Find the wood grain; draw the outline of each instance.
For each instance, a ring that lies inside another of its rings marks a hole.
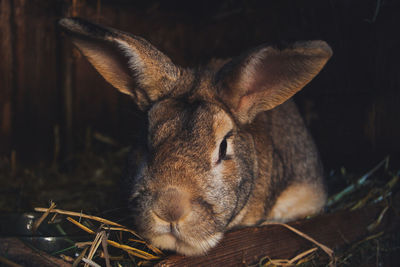
[[[51,256],[48,254],[33,249],[17,238],[0,238],[0,252],[3,257],[6,256],[6,260],[19,264],[23,266],[35,266],[50,267],[54,266],[67,267],[73,266],[72,265],[62,260],[62,259]],[[6,265],[10,266],[9,263],[3,261]]]
[[[12,121],[12,107],[14,84],[14,80],[13,73],[14,69],[13,54],[13,46],[12,23],[11,24],[12,12],[10,1],[0,1],[0,56],[1,60],[0,69],[0,142],[0,154],[10,152],[11,147]]]
[[[267,226],[254,228],[247,228],[228,233],[219,245],[205,256],[197,257],[187,257],[176,255],[169,256],[166,260],[161,262],[156,266],[237,266],[256,263],[263,257],[267,256],[273,259],[289,259],[306,250],[315,246],[314,244],[282,226],[276,225],[271,225]],[[336,249],[359,240],[367,236],[383,229],[387,231],[393,230],[399,223],[399,218],[395,216],[393,210],[389,209],[379,227],[372,232],[368,232],[367,227],[375,221],[384,208],[381,204],[354,211],[342,211],[335,213],[321,215],[312,219],[293,222],[288,224],[304,233],[312,237],[322,244],[326,245],[332,249]]]

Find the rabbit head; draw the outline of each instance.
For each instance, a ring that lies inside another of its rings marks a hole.
[[[261,180],[269,181],[268,175],[259,166],[265,166],[271,156],[267,149],[260,148],[258,137],[264,129],[258,129],[256,119],[257,115],[280,105],[302,88],[319,72],[331,55],[330,47],[323,41],[300,42],[286,49],[279,49],[269,46],[260,46],[232,60],[215,62],[202,68],[187,69],[177,66],[166,56],[142,38],[75,18],[61,19],[60,24],[80,50],[106,80],[123,93],[130,95],[138,107],[147,114],[147,129],[137,129],[146,132],[147,138],[141,143],[135,144],[127,171],[132,209],[139,232],[155,246],[188,255],[202,254],[217,244],[226,230],[242,224],[250,203],[256,203],[261,191],[255,188],[265,186]],[[260,221],[268,217],[268,212],[264,212],[263,216],[253,216],[254,221]]]

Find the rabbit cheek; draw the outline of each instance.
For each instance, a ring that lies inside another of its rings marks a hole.
[[[232,191],[235,193],[235,203],[231,218],[228,222],[227,229],[230,229],[241,223],[243,217],[246,212],[249,198],[253,190],[254,182],[254,178],[257,172],[258,165],[256,157],[254,155],[254,146],[252,137],[241,131],[237,136],[234,143],[235,151],[234,161],[235,163],[235,168],[229,167],[232,173],[229,178],[230,181],[233,187]]]

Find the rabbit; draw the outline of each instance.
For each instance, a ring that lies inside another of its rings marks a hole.
[[[130,96],[139,109],[147,116],[146,129],[140,129],[144,134],[143,140],[134,144],[128,162],[126,177],[130,204],[135,218],[133,223],[140,234],[154,246],[189,256],[202,255],[218,244],[226,231],[242,227],[258,226],[265,222],[286,222],[319,213],[323,209],[326,199],[326,191],[322,167],[317,149],[291,97],[313,79],[324,66],[333,53],[330,47],[325,41],[302,41],[283,48],[266,45],[256,47],[232,59],[211,61],[208,65],[193,69],[177,66],[170,59],[143,38],[111,28],[98,25],[79,18],[63,18],[58,22],[67,35],[99,73],[112,85],[121,92]]]

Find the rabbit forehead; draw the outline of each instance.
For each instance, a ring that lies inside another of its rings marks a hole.
[[[220,140],[226,136],[226,134],[234,128],[234,122],[233,120],[225,110],[221,109],[219,109],[213,116],[213,130],[216,140]]]
[[[234,126],[233,121],[225,111],[215,104],[201,101],[190,103],[181,100],[169,99],[156,104],[149,113],[149,144],[152,148],[152,159],[148,163],[153,175],[162,179],[173,176],[178,180],[181,175],[186,176],[193,171],[200,175],[204,175],[210,171],[213,166],[213,156],[218,149],[219,144],[224,137]]]
[[[221,138],[233,127],[233,122],[224,110],[215,104],[199,100],[190,102],[186,99],[166,99],[154,105],[148,114],[150,142],[156,145],[162,141],[172,140],[177,138],[181,140],[188,140],[195,142],[208,137],[215,136]]]

